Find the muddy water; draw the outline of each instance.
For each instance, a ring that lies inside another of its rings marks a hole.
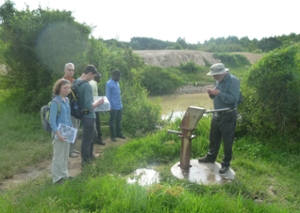
[[[195,94],[181,94],[165,96],[155,97],[149,97],[150,100],[154,102],[159,102],[162,108],[162,117],[168,116],[172,111],[174,111],[174,115],[179,116],[185,112],[189,106],[193,106],[200,107],[207,109],[212,109],[213,107],[212,100],[208,97],[207,93],[197,93]]]

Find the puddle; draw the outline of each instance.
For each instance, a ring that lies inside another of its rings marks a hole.
[[[231,181],[235,178],[235,173],[231,168],[226,172],[223,174],[218,173],[220,168],[221,168],[221,164],[217,162],[213,163],[199,163],[198,160],[191,160],[190,163],[191,166],[189,170],[184,170],[179,167],[179,162],[174,165],[171,169],[172,174],[176,177],[180,179],[185,179],[189,181],[194,183],[207,185],[210,184],[222,184],[227,183]]]
[[[141,169],[137,169],[132,175],[132,176],[127,178],[127,183],[132,184],[137,183],[141,186],[149,186],[155,183],[159,183],[159,173],[152,169],[147,169],[143,168]]]

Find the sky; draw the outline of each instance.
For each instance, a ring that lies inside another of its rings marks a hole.
[[[179,37],[184,38],[187,43],[195,44],[199,42],[203,43],[206,39],[233,36],[240,38],[247,36],[250,40],[255,38],[259,40],[265,37],[288,35],[292,33],[300,34],[299,11],[296,0],[272,0],[274,1],[260,0],[245,1],[239,0],[135,0],[32,0],[11,0],[19,11],[25,9],[27,4],[30,10],[37,9],[40,5],[44,10],[45,8],[71,11],[77,22],[84,23],[94,27],[92,34],[95,38],[112,39],[129,42],[132,37],[145,37],[168,41],[176,42]],[[5,0],[0,0],[0,5],[4,4]]]

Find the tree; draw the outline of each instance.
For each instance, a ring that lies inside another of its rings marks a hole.
[[[40,8],[31,12],[28,7],[25,11],[17,11],[12,2],[7,1],[0,7],[0,14],[1,24],[0,33],[2,41],[6,43],[5,49],[3,51],[4,62],[10,69],[3,82],[11,89],[14,94],[14,98],[20,110],[30,112],[37,111],[43,105],[48,102],[51,97],[51,90],[54,81],[61,77],[64,64],[68,62],[72,62],[79,66],[82,65],[82,56],[87,46],[88,37],[91,31],[91,27],[75,22],[70,11],[44,10]]]
[[[267,52],[275,49],[280,47],[282,44],[281,40],[280,42],[276,37],[271,37],[267,38],[264,38],[259,41],[257,45],[259,49],[260,49],[264,52]]]
[[[186,49],[188,45],[187,44],[185,40],[185,38],[183,38],[179,37],[176,42],[178,44],[184,49]]]

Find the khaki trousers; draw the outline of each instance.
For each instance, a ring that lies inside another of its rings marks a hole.
[[[57,139],[54,138],[52,143],[53,147],[53,151],[52,168],[52,173],[53,183],[57,182],[59,179],[64,178],[64,179],[69,177],[68,170],[68,165],[69,153],[70,143],[68,142],[62,142]]]

